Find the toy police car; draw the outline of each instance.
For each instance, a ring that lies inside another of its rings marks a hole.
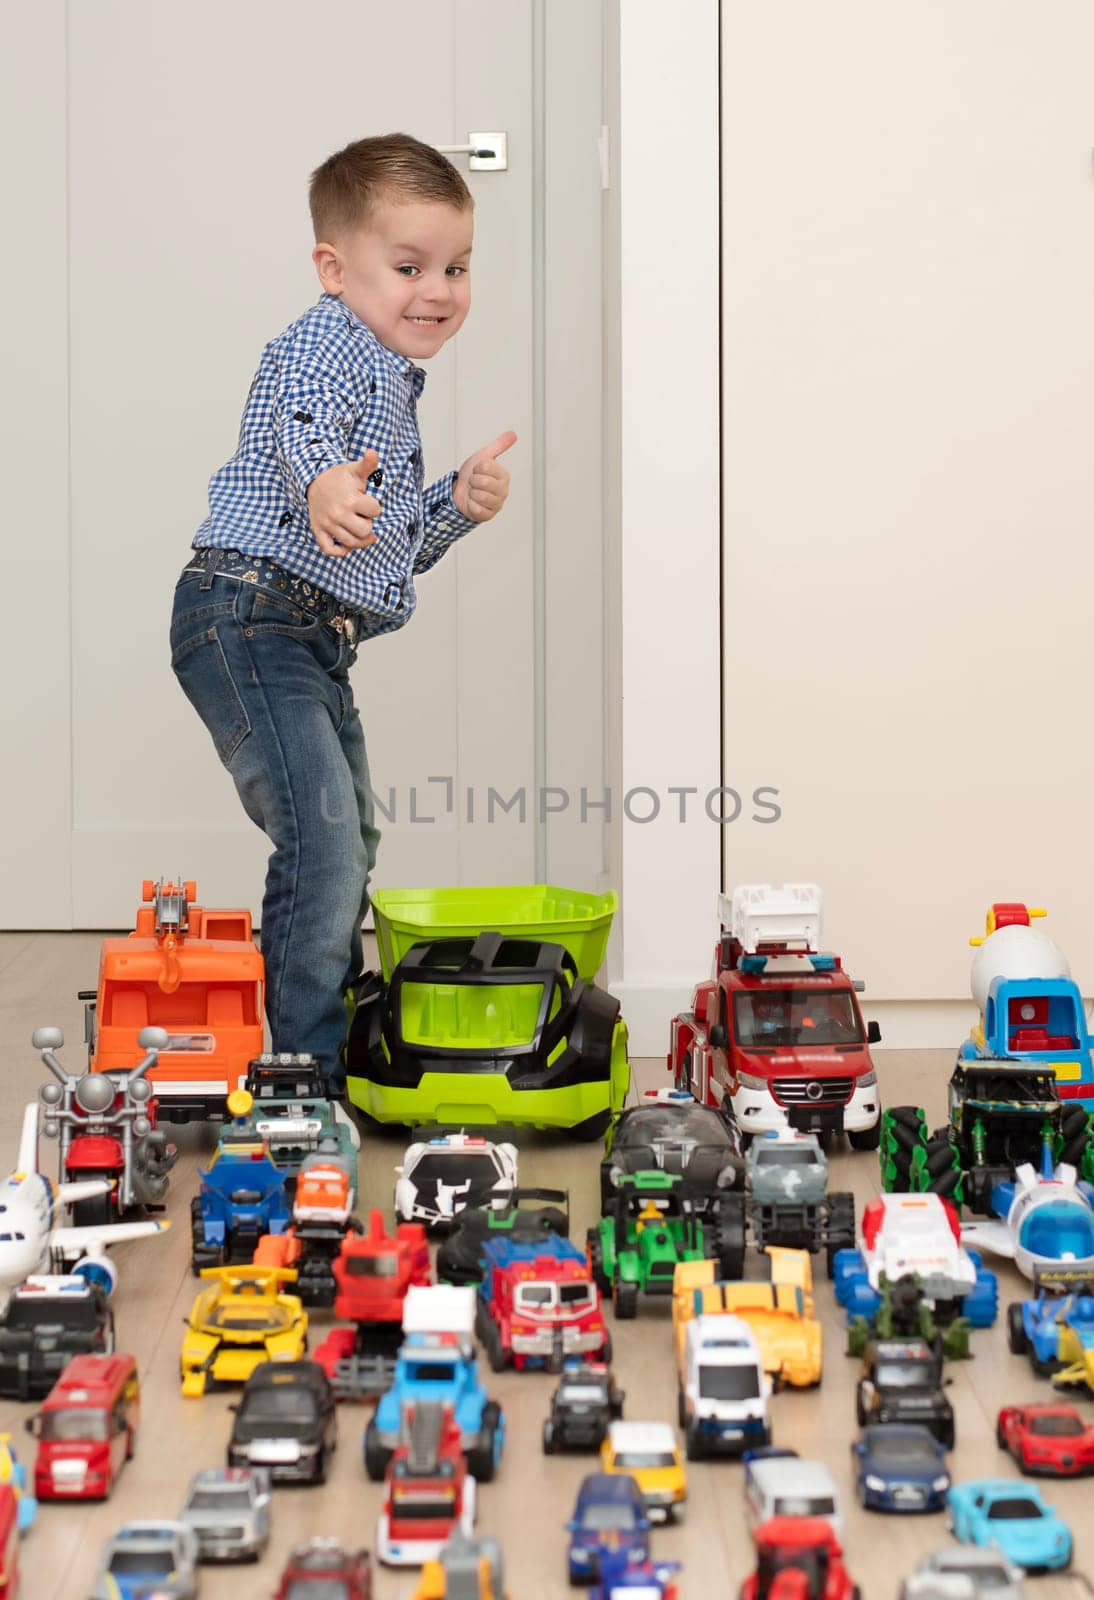
[[[506,1203],[517,1184],[517,1148],[511,1143],[494,1144],[486,1138],[460,1132],[435,1137],[410,1145],[401,1166],[397,1167],[394,1203],[397,1222],[421,1222],[427,1227],[452,1226],[460,1213],[470,1207]]]

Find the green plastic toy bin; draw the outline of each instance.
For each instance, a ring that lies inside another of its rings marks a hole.
[[[602,964],[618,898],[614,891],[594,894],[543,884],[535,885],[377,890],[371,897],[383,979],[389,981],[397,964],[415,943],[437,937],[475,937],[486,929],[513,937],[532,938],[561,944],[572,954],[581,977],[591,982]]]

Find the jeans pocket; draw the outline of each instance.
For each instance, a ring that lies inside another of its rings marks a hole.
[[[188,638],[173,650],[171,660],[172,669],[183,691],[210,733],[220,760],[227,767],[243,740],[251,730],[251,723],[241,696],[230,671],[216,627],[208,627],[199,633]]]
[[[243,628],[253,635],[274,633],[307,638],[315,635],[322,626],[320,619],[294,602],[290,596],[260,588],[241,584],[235,611],[236,619]]]

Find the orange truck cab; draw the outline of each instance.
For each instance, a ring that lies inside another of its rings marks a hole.
[[[80,992],[86,1003],[86,1027],[92,1071],[128,1071],[145,1057],[137,1036],[146,1025],[166,1028],[169,1040],[147,1077],[154,1087],[160,1122],[224,1117],[226,1094],[244,1086],[249,1061],[262,1053],[264,962],[253,941],[250,912],[244,909],[213,909],[196,904],[196,882],[144,881],[134,931],[124,937],[109,937],[102,942],[97,992]]]
[[[101,1355],[86,1354],[73,1357],[46,1399],[40,1412],[26,1420],[26,1429],[38,1438],[33,1490],[38,1499],[106,1499],[123,1464],[132,1456],[139,1419],[140,1394],[136,1363],[132,1356],[123,1354]]]
[[[0,1600],[15,1600],[19,1593],[19,1548],[18,1499],[11,1484],[0,1484]]]

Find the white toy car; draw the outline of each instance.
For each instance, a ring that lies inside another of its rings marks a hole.
[[[883,1273],[891,1284],[906,1276],[917,1277],[925,1300],[937,1311],[963,1315],[972,1327],[992,1326],[998,1311],[998,1284],[994,1273],[983,1267],[977,1254],[969,1252],[960,1242],[961,1225],[954,1203],[932,1192],[917,1193],[888,1193],[875,1197],[864,1208],[861,1220],[862,1243],[858,1251],[842,1250],[835,1257],[833,1278],[837,1300],[852,1318],[859,1314],[871,1319],[877,1307]]]
[[[822,1461],[801,1459],[793,1455],[773,1455],[750,1460],[746,1465],[744,1480],[745,1513],[751,1528],[778,1516],[818,1517],[828,1521],[842,1541],[843,1528],[838,1489],[830,1470]]]
[[[771,1445],[769,1406],[772,1384],[765,1374],[762,1355],[753,1331],[743,1319],[727,1314],[704,1314],[687,1321],[680,1359],[678,1398],[678,1420],[685,1433],[688,1458],[693,1460],[723,1450],[739,1454],[750,1447]]]
[[[401,1166],[396,1167],[394,1202],[396,1221],[424,1223],[428,1227],[451,1226],[463,1210],[505,1203],[517,1185],[517,1148],[511,1143],[495,1144],[485,1138],[460,1132],[436,1137],[409,1146]]]

